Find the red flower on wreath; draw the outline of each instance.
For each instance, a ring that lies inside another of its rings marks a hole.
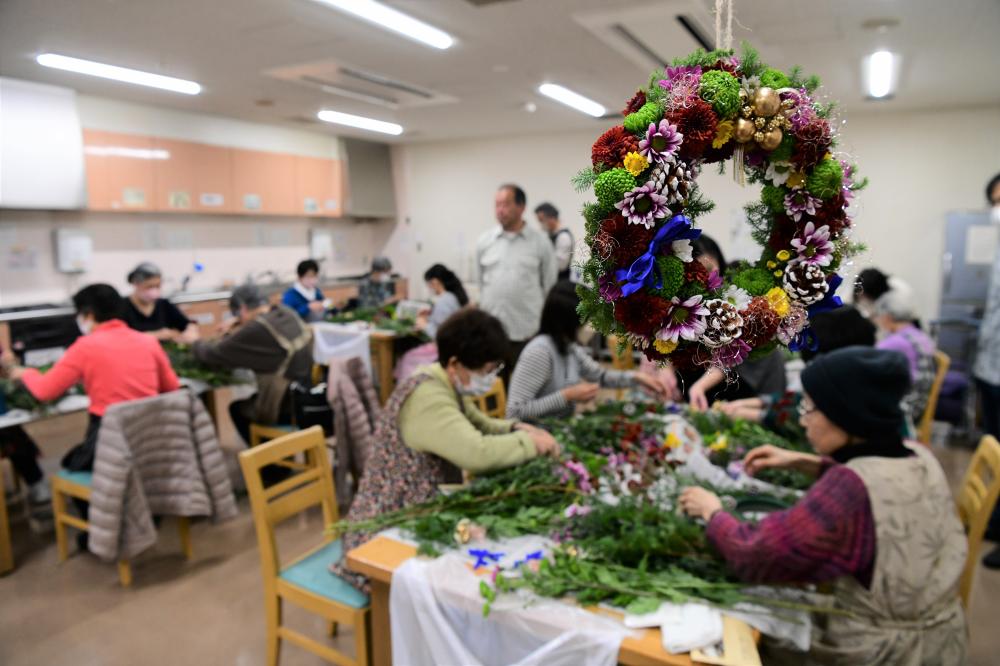
[[[638,138],[621,126],[616,126],[605,132],[592,146],[592,161],[593,165],[603,164],[609,168],[620,167],[626,155],[630,152],[638,152]]]
[[[770,306],[768,301],[765,297],[759,296],[752,299],[747,308],[740,313],[743,318],[743,326],[741,339],[752,348],[760,347],[770,341],[776,334],[780,321],[780,317]]]
[[[639,89],[631,99],[627,102],[626,106],[622,111],[622,115],[626,116],[630,114],[638,111],[646,104],[647,100],[645,90]]]
[[[706,267],[702,263],[696,259],[696,260],[684,264],[684,276],[686,282],[695,282],[704,286],[708,285],[710,274]]]
[[[616,320],[620,322],[626,331],[638,336],[652,338],[656,331],[661,327],[671,303],[670,301],[639,290],[638,292],[616,302],[614,315]]]
[[[819,163],[829,150],[832,142],[831,131],[829,124],[824,118],[816,117],[794,131],[795,145],[791,158],[792,163],[800,169],[806,169]]]
[[[775,252],[785,249],[789,249],[791,245],[791,240],[795,237],[798,227],[794,221],[786,215],[782,214],[778,214],[774,216],[771,228],[771,235],[768,241],[768,247]]]
[[[700,158],[715,137],[718,121],[717,116],[710,105],[702,99],[696,99],[688,106],[675,109],[668,114],[669,121],[676,126],[684,138],[679,150],[680,157],[689,160]]]
[[[842,194],[839,194],[824,202],[812,219],[813,219],[817,228],[824,225],[830,227],[830,233],[832,238],[838,238],[843,232],[843,231],[851,226],[851,221],[845,210],[846,202]]]
[[[616,266],[628,267],[638,256],[647,251],[649,244],[655,233],[655,229],[648,229],[641,225],[630,224],[619,212],[615,215],[602,221],[600,231],[607,234],[612,241],[612,248],[610,257]]]

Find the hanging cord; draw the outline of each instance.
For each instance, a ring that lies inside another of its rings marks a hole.
[[[715,0],[715,49],[732,49],[733,0]],[[725,32],[723,32],[723,13],[726,13],[726,19]]]

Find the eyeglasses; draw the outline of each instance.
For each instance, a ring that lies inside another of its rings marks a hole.
[[[797,407],[797,411],[800,417],[803,417],[813,412],[817,409],[815,405],[808,404],[804,401],[800,401]]]

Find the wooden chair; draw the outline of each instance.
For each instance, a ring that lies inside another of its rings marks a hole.
[[[322,428],[315,426],[308,429],[291,433],[240,453],[240,462],[250,500],[259,546],[264,588],[268,666],[278,665],[281,641],[286,640],[331,662],[344,666],[366,666],[369,662],[369,628],[370,616],[367,597],[328,570],[328,566],[342,557],[342,544],[330,534],[324,534],[318,546],[282,567],[275,537],[276,525],[316,505],[321,505],[325,525],[339,520],[332,475],[325,448],[325,440]],[[347,655],[282,624],[282,604],[286,600],[322,617],[331,623],[331,633],[335,633],[338,623],[353,626],[356,657],[352,659]],[[260,474],[262,468],[299,456],[305,460],[303,471],[265,489]]]
[[[503,381],[498,377],[489,392],[473,398],[474,402],[481,411],[488,416],[495,418],[501,419],[505,418],[506,412],[506,395]]]
[[[950,357],[938,349],[934,354],[936,368],[935,377],[928,397],[928,401],[923,414],[919,422],[917,435],[920,442],[929,445],[931,441],[933,422],[940,393],[946,374],[950,366]]]
[[[607,336],[607,342],[611,360],[612,367],[616,370],[630,371],[635,369],[635,361],[633,353],[633,348],[631,344],[625,344],[625,346],[620,348],[620,342],[618,336]]]
[[[60,563],[69,557],[67,526],[84,531],[89,531],[89,522],[69,513],[66,498],[71,497],[89,502],[91,496],[92,472],[73,472],[61,470],[49,480],[51,484],[54,523]],[[193,550],[190,535],[190,522],[188,517],[178,516],[177,520],[182,550],[187,559],[193,558]],[[132,584],[132,573],[130,563],[126,558],[118,561],[119,578],[122,586],[127,587]]]
[[[298,430],[298,428],[295,424],[293,415],[292,423],[288,424],[283,424],[267,425],[255,423],[250,423],[250,440],[249,445],[254,448],[262,443],[289,434]],[[314,362],[310,373],[310,377],[313,385],[326,381],[327,367]]]
[[[957,502],[959,517],[966,531],[968,539],[968,553],[960,584],[960,594],[963,604],[967,609],[974,575],[978,564],[980,548],[987,525],[1000,493],[1000,444],[995,437],[987,435],[982,438],[975,452],[960,488]]]

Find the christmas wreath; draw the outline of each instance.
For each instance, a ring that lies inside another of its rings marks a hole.
[[[739,56],[730,50],[694,53],[659,72],[626,103],[623,122],[603,133],[592,147],[592,164],[573,179],[580,191],[592,187],[598,201],[584,206],[589,255],[582,267],[580,315],[602,333],[612,334],[642,350],[652,360],[687,367],[710,364],[726,369],[783,344],[794,350],[813,344],[808,329],[809,316],[842,305],[835,293],[842,280],[836,271],[862,247],[848,239],[852,223],[848,208],[854,192],[866,184],[856,179],[854,166],[832,154],[838,140],[831,119],[833,104],[820,104],[813,96],[820,83],[816,77],[804,78],[797,67],[786,73],[763,64],[755,50],[745,44]],[[745,207],[755,240],[764,248],[758,261],[738,268],[725,278],[704,268],[693,256],[692,242],[702,234],[693,222],[715,206],[699,189],[696,181],[704,164],[718,163],[722,171],[731,160],[736,181],[762,185],[760,199]]]

